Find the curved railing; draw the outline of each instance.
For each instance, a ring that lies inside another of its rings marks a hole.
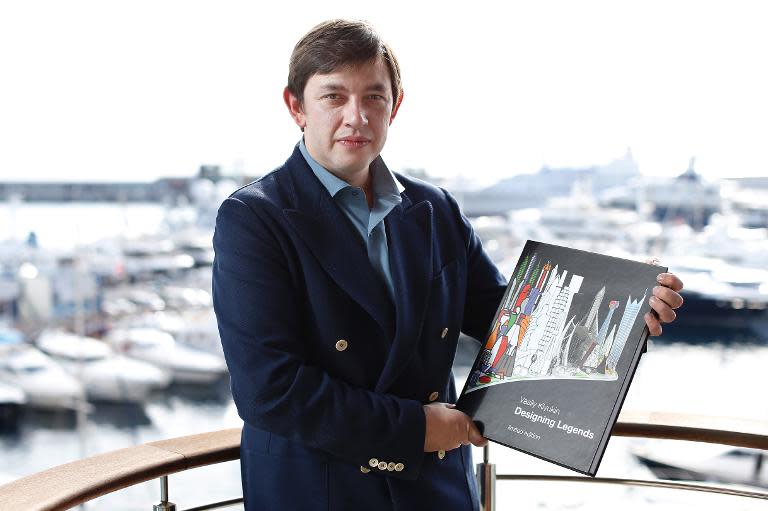
[[[240,427],[224,430],[158,441],[113,451],[54,467],[0,486],[0,507],[3,511],[64,510],[106,494],[143,482],[170,474],[198,467],[239,459]]]
[[[3,511],[64,510],[106,494],[152,479],[161,478],[161,501],[167,494],[167,475],[194,468],[239,459],[240,427],[224,430],[158,441],[110,452],[65,464],[19,479],[0,487],[0,501]],[[644,413],[627,411],[621,414],[613,431],[613,435],[704,442],[768,450],[768,422],[659,412]],[[735,491],[720,487],[656,481],[534,475],[497,475],[499,480],[526,479],[630,484],[716,492],[768,500],[768,493],[756,491]],[[236,503],[242,499],[235,499],[218,505]],[[154,509],[173,509],[161,504]],[[200,506],[197,511],[210,506]]]

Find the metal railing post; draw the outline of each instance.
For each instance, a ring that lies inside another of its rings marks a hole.
[[[167,475],[160,477],[161,491],[161,503],[153,506],[153,511],[176,511],[176,506],[173,502],[168,502],[168,476]]]
[[[755,464],[754,468],[753,479],[755,483],[759,483],[760,478],[760,474],[765,457],[765,452],[759,452],[756,456]]]
[[[483,462],[477,464],[476,473],[477,484],[479,489],[480,505],[481,511],[495,511],[496,468],[494,464],[489,463],[489,444],[483,448]]]

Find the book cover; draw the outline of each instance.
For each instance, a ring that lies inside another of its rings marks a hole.
[[[528,240],[456,406],[474,419],[485,438],[585,474],[595,476],[648,336],[643,314],[650,310],[649,300],[658,274],[667,270],[663,267]]]

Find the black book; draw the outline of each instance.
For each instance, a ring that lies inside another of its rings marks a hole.
[[[493,441],[588,475],[595,475],[647,340],[648,332],[643,315],[650,310],[649,300],[658,274],[667,271],[662,267],[528,240],[456,406],[472,417],[485,437]]]

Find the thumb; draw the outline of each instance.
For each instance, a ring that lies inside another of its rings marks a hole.
[[[488,443],[488,439],[482,436],[482,435],[477,427],[474,422],[470,422],[469,431],[469,442],[474,445],[478,447],[485,447]]]

